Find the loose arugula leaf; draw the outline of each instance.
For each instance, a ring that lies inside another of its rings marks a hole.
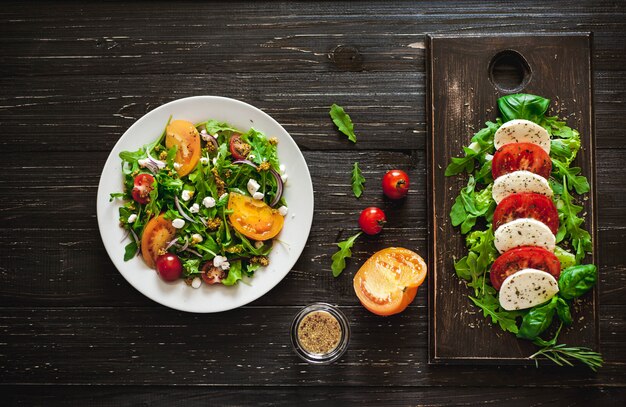
[[[516,119],[524,119],[539,123],[544,116],[549,106],[550,100],[539,96],[528,94],[511,94],[499,98],[497,102],[503,121],[505,122]]]
[[[555,314],[558,300],[558,296],[554,296],[551,301],[544,305],[531,308],[529,312],[523,317],[521,325],[516,337],[530,340],[534,340],[551,325],[554,314]]]
[[[578,213],[582,211],[583,207],[574,204],[568,191],[566,178],[564,176],[563,181],[564,187],[562,193],[556,203],[559,219],[561,223],[557,236],[557,241],[561,240],[565,237],[569,237],[575,252],[576,262],[579,263],[584,257],[586,253],[592,250],[591,236],[588,232],[580,227],[584,221],[581,217],[577,217]]]
[[[355,162],[352,173],[352,186],[353,192],[356,198],[359,198],[362,194],[364,188],[363,184],[364,184],[366,180],[362,175],[362,173],[359,167],[358,162]]]
[[[332,104],[329,114],[339,131],[346,135],[351,142],[356,143],[357,140],[355,135],[352,121],[349,115],[344,111],[343,107],[336,104]]]
[[[334,277],[338,277],[346,267],[345,259],[352,256],[351,248],[356,240],[363,232],[359,232],[346,240],[338,243],[339,250],[332,257],[332,265],[331,267]]]
[[[559,295],[568,300],[580,297],[591,289],[596,284],[597,278],[596,266],[592,264],[569,267],[562,271],[558,281],[559,289]]]
[[[522,314],[519,312],[515,312],[502,310],[498,300],[493,293],[486,293],[482,297],[478,298],[470,296],[470,300],[483,311],[483,315],[490,318],[493,324],[498,324],[502,330],[517,334],[519,330],[515,319]]]

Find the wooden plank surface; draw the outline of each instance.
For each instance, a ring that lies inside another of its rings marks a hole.
[[[429,61],[431,152],[430,174],[432,198],[430,269],[431,361],[435,363],[529,363],[528,356],[536,352],[536,346],[491,326],[469,301],[470,290],[461,283],[454,270],[454,261],[466,255],[467,251],[463,237],[458,229],[452,226],[449,215],[459,190],[467,184],[467,176],[445,177],[444,171],[451,158],[462,154],[462,147],[468,145],[472,136],[489,120],[494,121],[499,114],[496,103],[498,98],[511,93],[522,92],[540,95],[552,100],[548,114],[560,116],[581,133],[581,150],[574,161],[591,183],[590,199],[577,201],[583,206],[584,224],[596,243],[595,190],[595,142],[593,124],[591,69],[591,36],[587,33],[563,34],[520,34],[489,36],[436,36],[428,38],[430,57]],[[582,298],[573,311],[574,324],[562,332],[560,340],[567,344],[599,349],[597,305],[597,289]],[[519,72],[526,74],[507,86],[500,82],[489,69],[502,54],[512,52],[518,57]],[[584,261],[594,264],[598,258],[594,250]],[[459,339],[468,346],[459,346]]]
[[[619,1],[578,2],[498,1],[403,2],[394,0],[358,2],[155,2],[145,3],[5,2],[0,13],[0,117],[3,170],[0,174],[0,332],[0,396],[5,405],[207,405],[381,404],[390,405],[513,404],[624,405],[626,382],[626,304],[625,203],[626,175],[620,169],[626,155],[622,119],[626,111],[626,7]],[[598,238],[601,274],[600,329],[606,365],[597,375],[583,368],[472,366],[429,366],[426,289],[421,290],[415,303],[399,317],[377,318],[363,309],[352,293],[351,277],[365,259],[377,249],[396,244],[427,254],[426,145],[426,33],[496,33],[528,31],[594,31],[593,55],[598,169]],[[301,258],[286,279],[263,298],[234,312],[197,317],[165,309],[137,293],[115,270],[100,241],[95,215],[95,195],[101,167],[116,140],[140,115],[174,98],[210,93],[239,98],[263,109],[287,128],[305,154],[312,175],[316,202],[312,234]],[[336,365],[326,367],[305,365],[291,352],[285,329],[298,307],[321,299],[340,305],[349,316],[354,333],[348,352]],[[385,208],[389,222],[380,238],[358,240],[343,276],[335,280],[329,271],[334,242],[357,231],[356,216],[368,204]],[[413,187],[405,203],[384,200],[378,186],[381,174],[395,166],[409,171]],[[336,131],[327,114],[331,103],[343,104],[354,120],[359,141],[355,146]],[[362,199],[351,198],[349,167],[359,160],[368,181]]]

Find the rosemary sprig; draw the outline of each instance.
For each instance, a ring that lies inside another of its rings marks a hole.
[[[529,357],[530,359],[534,359],[538,368],[539,363],[537,357],[543,356],[560,366],[568,365],[569,366],[573,366],[572,359],[583,363],[595,372],[603,365],[604,361],[601,354],[585,347],[569,347],[565,344],[557,344],[544,347]]]

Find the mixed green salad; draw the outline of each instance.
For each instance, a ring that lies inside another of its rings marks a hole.
[[[531,357],[543,356],[560,365],[571,365],[571,360],[575,359],[595,369],[602,364],[601,355],[586,348],[570,347],[557,343],[559,334],[564,326],[573,324],[570,308],[575,300],[589,291],[597,281],[596,266],[586,263],[586,256],[592,249],[591,234],[584,228],[583,207],[575,202],[585,198],[590,189],[589,181],[573,163],[581,147],[579,132],[567,126],[565,122],[546,114],[551,100],[539,96],[524,94],[503,96],[497,101],[501,116],[494,122],[487,122],[485,127],[474,135],[469,146],[463,148],[464,156],[452,159],[445,171],[445,176],[455,176],[467,172],[467,186],[460,190],[450,214],[452,224],[459,227],[466,240],[468,254],[454,263],[457,276],[466,281],[472,292],[468,299],[483,311],[484,316],[503,330],[531,341],[542,348]],[[557,294],[548,301],[528,309],[506,310],[501,306],[496,289],[490,280],[490,271],[499,254],[494,243],[494,214],[497,205],[492,195],[493,186],[492,165],[495,151],[494,134],[504,123],[517,119],[529,120],[543,127],[550,136],[549,157],[552,165],[548,183],[553,192],[552,199],[558,213],[558,229],[555,235],[556,246],[554,252],[561,265]],[[543,336],[548,332],[552,332],[550,339]]]
[[[141,253],[148,266],[153,267],[164,280],[173,281],[181,278],[196,289],[203,283],[233,286],[245,276],[252,276],[258,268],[269,264],[268,255],[272,249],[273,239],[280,231],[288,209],[283,194],[283,185],[288,177],[278,159],[276,138],[270,138],[253,128],[244,133],[227,123],[210,120],[195,124],[182,120],[174,120],[170,117],[162,134],[153,142],[135,151],[125,151],[120,154],[124,184],[124,192],[111,194],[111,200],[118,198],[125,201],[119,209],[119,225],[127,230],[130,241],[126,246],[124,260],[128,261]]]

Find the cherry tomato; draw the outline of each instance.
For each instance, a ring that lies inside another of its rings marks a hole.
[[[499,148],[493,156],[492,165],[492,174],[495,179],[505,174],[520,170],[526,170],[539,175],[547,179],[550,175],[552,167],[552,163],[548,154],[538,145],[531,143],[510,143]]]
[[[239,134],[235,134],[230,138],[229,148],[232,155],[236,160],[242,160],[246,158],[250,152],[251,148],[249,144],[244,142]]]
[[[494,288],[497,290],[501,289],[502,284],[507,277],[523,269],[530,268],[547,272],[553,276],[558,280],[560,273],[560,262],[554,254],[543,248],[529,246],[525,246],[509,250],[496,259],[491,268],[490,273],[490,279]]]
[[[177,255],[171,253],[167,253],[157,257],[156,264],[156,268],[157,272],[162,279],[169,282],[174,281],[180,278],[182,274],[183,270],[183,266],[181,261]]]
[[[382,181],[382,185],[383,191],[386,196],[391,199],[399,199],[403,198],[407,195],[409,188],[409,177],[404,171],[400,170],[389,170],[383,177]]]
[[[501,201],[497,206],[494,212],[493,221],[493,227],[494,231],[502,225],[513,220],[521,218],[533,218],[543,223],[550,228],[553,234],[557,234],[559,223],[558,213],[555,205],[551,199],[543,195],[535,193],[516,193],[508,196]]]
[[[209,285],[218,284],[226,277],[225,271],[220,268],[213,266],[212,260],[208,262],[202,267],[202,272],[201,277],[204,282]]]
[[[155,180],[153,176],[146,173],[142,173],[137,175],[134,179],[134,186],[131,192],[133,199],[137,202],[141,204],[147,204],[150,200],[149,194],[154,188],[154,184]]]
[[[376,207],[368,207],[362,211],[359,217],[359,225],[363,232],[369,235],[375,235],[381,232],[386,219],[384,212],[380,209]]]
[[[354,277],[353,287],[357,296],[364,307],[374,314],[386,316],[401,312],[414,300],[418,289],[425,279],[427,271],[427,266],[421,257],[408,249],[391,247],[377,252],[365,262]]]

